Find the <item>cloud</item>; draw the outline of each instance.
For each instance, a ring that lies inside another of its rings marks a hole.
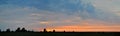
[[[49,0],[51,1],[47,0],[28,0],[30,1],[26,0],[9,0],[7,1],[2,1],[0,4],[0,21],[1,25],[0,23],[1,28],[0,26],[1,29],[5,29],[9,27],[13,29],[17,28],[18,27],[25,27],[29,29],[44,28],[46,28],[47,25],[55,27],[60,26],[75,25],[87,25],[91,26],[96,25],[120,25],[118,24],[120,20],[119,17],[120,19],[118,12],[116,11],[119,11],[119,7],[118,6],[120,5],[116,4],[119,2],[119,0],[115,1],[113,0],[109,1],[111,0]],[[113,3],[113,2],[117,2],[117,3]],[[110,6],[111,5],[113,6]]]
[[[71,23],[66,21],[64,23],[64,19],[65,20],[75,21],[80,20],[80,17],[77,16],[80,16],[76,14],[72,15],[68,15],[64,13],[54,12],[45,10],[41,10],[34,7],[22,7],[18,6],[14,8],[13,6],[5,5],[1,6],[2,7],[6,7],[6,6],[11,8],[2,8],[5,9],[0,12],[0,17],[1,21],[0,19],[1,23],[2,21],[1,25],[5,25],[1,27],[6,27],[1,29],[5,29],[9,27],[13,29],[19,27],[25,27],[29,29],[37,28],[41,27],[45,27],[45,25],[40,23],[41,22],[48,21],[52,21],[48,24],[57,24],[53,26],[60,25],[65,25]],[[31,27],[32,26],[34,27]]]
[[[98,9],[99,9],[105,12],[116,14],[115,12],[119,12],[120,8],[119,10],[120,6],[119,8],[120,5],[119,4],[120,1],[118,0],[94,0],[90,1],[93,5],[94,6]]]

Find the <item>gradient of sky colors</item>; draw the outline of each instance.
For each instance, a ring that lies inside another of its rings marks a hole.
[[[28,29],[28,30],[32,30],[39,31],[44,28],[48,28],[50,30],[55,29],[59,31],[65,31],[63,30],[70,31],[68,30],[74,31],[72,30],[77,31],[89,31],[85,29],[90,29],[92,31],[97,31],[95,30],[102,31],[116,31],[120,30],[120,6],[119,8],[120,4],[120,0],[0,0],[0,29],[4,30],[8,28],[12,28],[10,29],[14,30],[18,27],[24,27]],[[76,29],[78,30],[75,30]]]

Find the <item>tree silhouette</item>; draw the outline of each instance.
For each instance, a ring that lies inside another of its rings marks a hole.
[[[55,30],[52,31],[55,32]]]
[[[23,27],[21,31],[23,32],[27,32],[28,31],[24,28]]]
[[[44,32],[47,32],[46,28],[44,28]]]
[[[65,30],[64,31],[65,33]]]
[[[10,32],[10,31],[9,27],[7,30],[6,28],[6,32]]]
[[[19,26],[16,30],[16,32],[20,32],[21,31]]]

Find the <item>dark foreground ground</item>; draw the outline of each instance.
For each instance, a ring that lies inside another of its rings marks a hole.
[[[119,32],[2,32],[1,31],[0,36],[120,36]]]

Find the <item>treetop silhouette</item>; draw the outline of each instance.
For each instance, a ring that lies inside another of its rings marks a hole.
[[[6,31],[1,31],[1,30],[0,28],[0,32],[35,32],[32,30],[33,31],[26,30],[23,26],[23,28],[18,27],[15,31],[11,31],[10,28],[6,29]],[[45,27],[42,32],[57,32],[55,30],[51,31],[47,31],[47,29]]]
[[[9,27],[7,30],[6,28],[6,32],[10,32],[10,31]]]

